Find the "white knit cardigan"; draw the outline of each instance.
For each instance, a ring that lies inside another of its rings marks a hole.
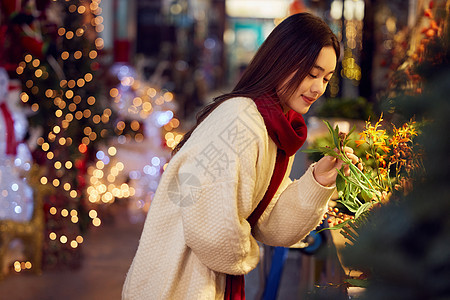
[[[292,165],[292,155],[285,177],[276,194],[252,231],[246,220],[264,195],[274,170],[277,148],[268,135],[263,119],[253,101],[248,98],[233,98],[224,102],[209,115],[197,128],[186,143],[172,159],[164,172],[147,216],[137,252],[127,275],[122,294],[122,299],[223,299],[227,274],[245,274],[254,269],[259,261],[259,248],[256,240],[275,246],[289,246],[299,241],[318,225],[323,215],[334,188],[322,186],[313,179],[312,165],[301,178],[293,182],[288,178]]]

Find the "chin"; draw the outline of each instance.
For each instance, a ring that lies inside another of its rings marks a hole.
[[[310,107],[301,107],[303,108],[295,109],[295,110],[297,113],[302,114],[302,115],[307,113],[308,112]]]

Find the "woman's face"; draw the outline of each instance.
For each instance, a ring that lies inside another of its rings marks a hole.
[[[329,46],[322,48],[313,67],[309,73],[299,85],[291,97],[282,94],[278,94],[284,110],[286,112],[291,109],[300,114],[306,114],[311,106],[325,91],[327,85],[336,67],[337,60],[335,51],[333,47]],[[294,75],[294,72],[283,82],[280,88],[287,84]]]

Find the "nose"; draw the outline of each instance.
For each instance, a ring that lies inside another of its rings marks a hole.
[[[313,82],[310,89],[313,94],[320,96],[322,95],[325,89],[325,85],[322,79],[320,78],[316,78]]]

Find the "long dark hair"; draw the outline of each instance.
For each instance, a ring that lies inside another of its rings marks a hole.
[[[276,92],[290,97],[313,67],[321,49],[327,46],[333,47],[338,59],[340,55],[339,42],[327,24],[320,18],[308,13],[298,13],[287,18],[277,26],[273,30],[261,46],[243,73],[235,88],[230,92],[214,98],[213,102],[204,107],[197,115],[197,123],[191,130],[186,133],[178,145],[174,148],[172,155],[176,154],[188,139],[197,126],[216,108],[225,101],[234,97],[246,97],[254,99],[266,93],[273,94],[288,76],[295,73],[288,83]]]

